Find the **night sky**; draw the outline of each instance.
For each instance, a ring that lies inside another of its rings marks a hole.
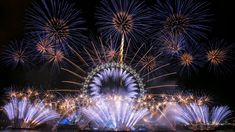
[[[226,104],[232,107],[233,110],[235,110],[234,95],[234,72],[235,70],[233,69],[233,74],[229,75],[225,75],[225,77],[217,77],[213,75],[206,72],[206,69],[201,69],[198,74],[189,78],[178,78],[179,82],[183,84],[185,88],[196,90],[200,90],[204,91],[214,99],[212,100],[219,104]],[[1,0],[0,3],[0,52],[2,52],[2,47],[7,44],[9,40],[22,38],[24,30],[24,23],[23,23],[25,11],[26,8],[29,7],[31,0]],[[51,74],[44,70],[35,70],[31,71],[23,70],[11,70],[5,67],[1,63],[0,68],[0,84],[1,96],[4,92],[4,88],[13,85],[19,86],[32,85],[40,85],[44,87],[51,87],[55,86],[62,87],[59,82],[63,77],[59,74]],[[231,0],[222,1],[220,0],[210,0],[211,11],[214,15],[211,23],[212,29],[209,34],[209,38],[221,38],[225,40],[230,43],[235,43],[235,36],[234,32],[235,27],[234,14],[235,10],[232,6],[233,4]],[[97,0],[76,0],[76,4],[77,8],[81,10],[85,19],[86,19],[88,29],[92,32],[96,32],[94,15],[96,7],[99,1]],[[146,0],[149,5],[153,4],[155,0]]]

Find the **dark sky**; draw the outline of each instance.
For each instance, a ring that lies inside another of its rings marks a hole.
[[[2,46],[7,44],[9,40],[17,38],[21,38],[23,36],[24,26],[23,21],[25,10],[29,5],[31,0],[0,0],[0,51],[1,53]],[[183,79],[185,86],[189,87],[195,90],[200,89],[205,91],[214,98],[214,101],[223,104],[227,104],[234,108],[235,108],[234,99],[235,101],[234,92],[233,92],[235,88],[234,83],[234,74],[223,78],[219,78],[210,75],[206,73],[202,70],[198,75],[189,79]],[[211,3],[211,10],[214,15],[213,17],[214,19],[211,23],[212,27],[212,31],[209,35],[210,38],[223,38],[230,43],[235,43],[235,29],[234,14],[235,10],[233,6],[232,0],[209,0]],[[50,73],[43,72],[41,73],[36,72],[26,73],[23,71],[12,71],[7,69],[0,65],[0,90],[11,85],[25,84],[29,84],[34,83],[34,79],[38,83],[54,83],[54,79],[55,75],[46,75]],[[94,23],[95,23],[94,17],[94,13],[98,0],[76,0],[76,6],[81,9],[87,22],[88,28],[94,31],[95,29]],[[151,5],[154,0],[146,0],[147,4]],[[33,78],[27,77],[29,73]]]

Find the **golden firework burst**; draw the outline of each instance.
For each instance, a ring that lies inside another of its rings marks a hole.
[[[54,51],[53,50],[53,48],[49,41],[50,40],[44,39],[40,41],[36,44],[36,49],[39,53],[44,54],[50,52]]]
[[[58,50],[54,51],[53,53],[49,53],[49,57],[47,58],[49,58],[49,62],[58,63],[62,62],[64,57],[64,55],[62,51]]]
[[[165,26],[164,26],[166,30],[171,32],[172,33],[177,35],[183,33],[187,32],[186,31],[187,26],[189,25],[189,21],[188,21],[187,17],[184,16],[179,14],[174,14],[176,15],[173,15],[167,18],[166,23],[165,21]]]
[[[193,56],[192,55],[188,53],[183,53],[185,54],[182,54],[180,58],[181,62],[181,65],[188,66],[192,64],[193,62]]]
[[[54,39],[58,39],[62,40],[66,39],[69,35],[69,28],[64,20],[56,18],[53,18],[51,19],[46,23],[44,28],[45,28],[46,33],[50,36],[47,37],[54,37]]]
[[[24,58],[27,56],[24,55],[24,51],[19,51],[21,50],[17,51],[13,54],[13,60],[16,62],[24,63]]]
[[[157,65],[157,63],[154,56],[150,55],[151,56],[146,56],[141,59],[141,61],[140,61],[143,66],[145,66],[145,68],[149,71],[153,70]]]
[[[115,14],[114,14],[112,22],[116,30],[122,34],[126,34],[132,31],[133,25],[133,20],[131,15],[125,12],[119,12]]]
[[[225,55],[226,56],[224,51],[219,49],[216,49],[208,51],[207,56],[208,61],[215,65],[221,64],[225,59]]]

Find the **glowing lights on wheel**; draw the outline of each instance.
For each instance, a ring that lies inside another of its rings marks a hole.
[[[98,96],[102,94],[111,94],[123,94],[130,97],[135,97],[143,95],[145,91],[144,88],[143,80],[142,79],[136,71],[130,67],[124,64],[114,63],[106,63],[101,65],[100,65],[95,68],[90,72],[85,80],[83,87],[83,91],[92,96]]]

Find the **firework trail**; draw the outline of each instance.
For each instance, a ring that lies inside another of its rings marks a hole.
[[[109,47],[109,43],[104,43],[103,43],[102,39],[100,43],[91,42],[91,48],[84,48],[80,51],[73,50],[79,61],[78,63],[66,58],[65,59],[72,67],[76,68],[76,73],[72,70],[63,68],[61,69],[80,79],[77,81],[69,81],[65,80],[64,82],[77,85],[78,87],[82,88],[85,93],[93,96],[97,96],[101,94],[116,93],[120,94],[120,92],[125,95],[129,95],[132,97],[136,97],[146,92],[151,89],[160,88],[170,87],[174,87],[177,85],[168,84],[164,84],[163,80],[161,84],[159,83],[153,83],[160,81],[158,80],[171,76],[177,73],[173,72],[168,72],[164,73],[159,72],[165,68],[170,65],[167,63],[158,63],[161,61],[157,61],[161,55],[159,54],[149,54],[155,52],[152,51],[152,47],[148,47],[144,46],[144,44],[137,48],[137,51],[134,51],[135,55],[131,56],[130,45],[130,43],[128,43],[127,47],[124,51],[123,64],[120,64],[118,59],[114,56],[114,58],[110,60],[109,56],[106,55],[110,52],[106,47]],[[146,57],[148,60],[150,56],[151,57],[149,62],[146,62]],[[115,51],[115,46],[112,50]],[[116,89],[120,87],[122,89]],[[143,84],[148,84],[146,86]],[[158,72],[159,74],[155,74]]]
[[[149,26],[148,22],[150,18],[149,12],[148,8],[144,5],[144,3],[140,1],[122,0],[114,0],[110,1],[106,0],[102,0],[99,8],[98,8],[96,13],[96,17],[98,21],[97,23],[98,29],[103,36],[107,38],[112,37],[114,43],[120,42],[121,38],[122,38],[123,34],[126,41],[130,39],[134,41],[141,40],[143,37],[147,30],[149,30]]]
[[[96,15],[97,21],[98,31],[102,37],[96,39],[87,39],[85,35],[84,21],[79,11],[75,10],[75,5],[65,0],[39,0],[33,2],[32,7],[27,10],[26,15],[26,28],[27,44],[22,41],[14,41],[4,50],[2,60],[8,65],[14,68],[18,66],[28,66],[32,60],[39,64],[43,63],[47,64],[51,64],[53,68],[61,69],[73,76],[72,80],[66,80],[62,82],[75,85],[78,90],[64,89],[49,90],[43,93],[30,89],[26,91],[11,91],[9,95],[10,101],[2,108],[11,122],[13,128],[34,128],[42,124],[51,123],[55,123],[53,130],[57,128],[60,124],[75,124],[81,129],[87,126],[90,122],[93,127],[102,130],[112,130],[119,131],[134,130],[138,123],[143,123],[152,127],[159,126],[166,126],[175,131],[175,125],[183,124],[194,130],[209,130],[215,128],[222,122],[226,121],[231,114],[231,110],[226,106],[215,106],[211,110],[207,104],[210,101],[208,96],[196,96],[192,94],[185,94],[181,93],[171,94],[162,94],[160,88],[164,88],[163,91],[176,87],[170,80],[172,76],[178,73],[181,77],[185,75],[189,76],[199,71],[206,60],[210,71],[228,72],[230,68],[232,46],[228,45],[223,41],[218,41],[209,42],[206,52],[200,45],[196,45],[197,41],[201,40],[206,37],[206,32],[210,30],[209,24],[211,15],[208,9],[208,3],[194,0],[168,0],[164,1],[156,0],[156,4],[150,11],[141,0],[101,0],[100,5],[97,9]],[[67,92],[78,93],[81,95],[69,96],[64,96],[60,93],[62,98],[58,98],[49,92]],[[169,69],[171,65],[178,71],[172,73]],[[68,63],[69,68],[61,67]],[[85,41],[88,45],[82,45]],[[148,33],[154,32],[153,35]],[[165,81],[166,77],[169,81]],[[59,121],[56,123],[52,121]]]

